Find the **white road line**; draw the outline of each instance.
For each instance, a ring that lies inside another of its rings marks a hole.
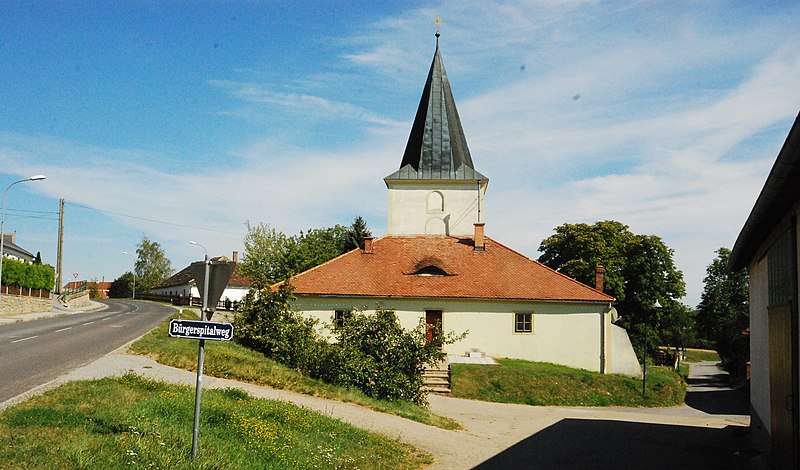
[[[63,328],[55,331],[53,331],[57,333],[58,332],[67,331],[65,330],[69,330],[73,327],[65,327],[67,328]]]
[[[112,317],[106,317],[100,320],[98,321],[105,321],[110,319]]]
[[[91,322],[87,322],[82,325],[89,325],[94,323],[94,321],[89,321]]]
[[[39,335],[35,335],[35,336],[28,337],[12,341],[11,342],[11,343],[15,343],[24,341],[36,338]]]

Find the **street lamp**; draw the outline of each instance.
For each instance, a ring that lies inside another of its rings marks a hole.
[[[646,387],[647,365],[647,351],[648,329],[648,322],[649,314],[645,316],[644,344],[643,359],[643,370],[642,393],[642,399],[646,398]],[[652,307],[654,310],[663,308],[657,299]]]
[[[23,182],[44,180],[47,176],[39,174],[41,175],[35,175],[28,178],[15,181],[6,187],[3,193],[2,202],[2,214],[0,217],[0,308],[2,305],[2,264],[4,256],[4,232],[5,210],[6,196],[10,188],[15,185]]]
[[[122,254],[130,257],[134,259],[134,267],[132,271],[133,278],[132,299],[135,300],[135,287],[136,275],[135,273],[136,259],[133,255],[125,251],[122,251]]]

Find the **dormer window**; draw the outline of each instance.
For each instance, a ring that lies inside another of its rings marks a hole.
[[[441,268],[437,266],[433,265],[428,265],[419,269],[413,273],[414,275],[427,276],[449,276],[449,274]]]

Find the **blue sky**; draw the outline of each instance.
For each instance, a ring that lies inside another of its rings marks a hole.
[[[441,49],[476,168],[491,179],[486,204],[487,235],[535,259],[539,244],[559,224],[613,219],[628,224],[634,232],[662,236],[687,280],[687,305],[698,304],[705,269],[719,247],[732,245],[800,108],[799,8],[795,2],[703,1],[444,1],[434,2],[304,1],[238,2],[2,2],[0,24],[0,187],[41,172],[48,180],[17,185],[8,193],[6,230],[18,232],[18,244],[56,265],[58,199],[66,199],[64,279],[114,279],[133,265],[121,252],[132,252],[143,234],[162,244],[177,270],[203,255],[188,239],[204,243],[212,256],[241,251],[246,221],[264,222],[286,233],[350,222],[361,214],[377,236],[385,232],[387,197],[382,178],[398,168],[434,48],[434,17],[443,17]]]

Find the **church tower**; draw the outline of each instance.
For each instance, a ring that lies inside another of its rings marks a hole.
[[[470,236],[474,233],[474,225],[483,223],[483,200],[489,179],[475,170],[439,50],[439,32],[436,36],[436,49],[400,167],[397,171],[384,178],[389,194],[388,235],[437,235]]]

